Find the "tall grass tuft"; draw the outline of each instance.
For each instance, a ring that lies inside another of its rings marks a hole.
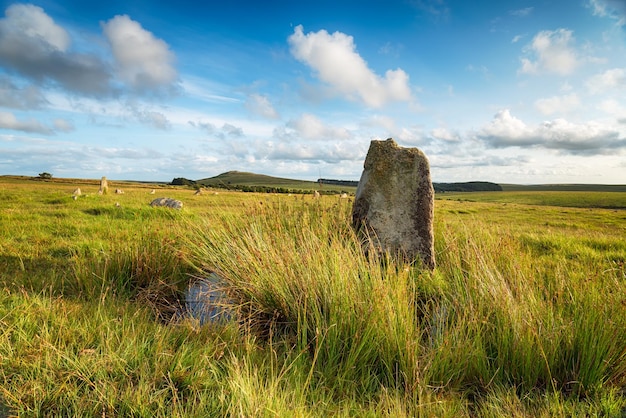
[[[436,224],[438,268],[432,273],[386,259],[364,256],[357,236],[349,225],[349,207],[325,207],[318,204],[277,204],[251,207],[243,217],[225,216],[197,229],[188,243],[190,262],[203,272],[213,271],[223,278],[232,297],[259,336],[289,342],[292,351],[305,353],[309,362],[306,383],[312,387],[324,387],[339,398],[349,393],[365,397],[389,389],[418,405],[440,391],[463,393],[471,403],[512,388],[518,400],[537,390],[569,397],[589,397],[605,386],[624,387],[626,329],[621,308],[626,291],[619,271],[607,270],[601,280],[585,280],[576,273],[578,265],[565,259],[544,265],[537,262],[537,247],[528,248],[528,237],[494,231],[487,223],[474,222],[470,231],[464,224]],[[606,298],[605,283],[615,285]]]
[[[107,249],[102,248],[98,254],[87,257],[74,256],[73,273],[72,279],[66,286],[66,294],[73,294],[81,298],[94,299],[102,298],[109,294],[122,299],[131,299],[152,308],[153,312],[162,319],[167,320],[180,310],[179,299],[189,279],[189,270],[181,261],[180,251],[176,250],[174,238],[143,230],[134,242],[120,245],[114,245]]]
[[[312,362],[308,381],[330,387],[337,396],[348,393],[374,393],[383,387],[412,391],[419,383],[420,378],[417,358],[420,350],[421,330],[416,317],[415,280],[403,267],[364,257],[358,240],[347,223],[349,207],[325,208],[318,204],[294,206],[278,204],[276,206],[252,211],[243,218],[223,217],[218,224],[204,226],[190,243],[191,256],[199,269],[214,271],[227,283],[232,297],[251,320],[255,329],[291,340],[293,349],[308,353]]]

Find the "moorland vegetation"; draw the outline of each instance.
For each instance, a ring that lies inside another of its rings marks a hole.
[[[278,195],[224,191],[195,195],[188,187],[133,183],[110,185],[124,189],[124,195],[97,195],[98,182],[81,181],[82,196],[71,199],[77,181],[0,177],[0,414],[27,416],[156,416],[168,417],[275,416],[322,417],[330,416],[521,417],[588,416],[621,417],[626,410],[626,193],[588,192],[583,196],[568,192],[551,195],[538,192],[445,193],[436,200],[435,219],[436,270],[432,272],[388,259],[365,258],[350,223],[350,201],[336,196]],[[179,318],[181,299],[190,281],[211,271],[220,275],[240,317],[238,321],[201,325],[192,318]],[[154,187],[157,197],[166,196],[184,201],[183,211],[149,207]]]

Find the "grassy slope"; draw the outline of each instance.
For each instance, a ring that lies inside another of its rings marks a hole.
[[[309,198],[226,192],[196,196],[188,188],[162,187],[151,197],[149,187],[124,185],[125,195],[97,195],[98,184],[79,183],[85,197],[70,199],[76,184],[0,179],[0,402],[23,416],[480,416],[620,416],[626,412],[626,314],[623,307],[626,300],[626,211],[522,204],[520,195],[505,204],[508,193],[484,194],[483,201],[437,200],[435,225],[438,266],[433,275],[405,266],[366,261],[349,226],[349,204],[336,197]],[[198,327],[192,320],[170,325],[162,319],[196,267],[218,270],[225,278],[231,293],[252,320],[242,325]],[[162,196],[178,198],[186,205],[181,212],[147,206],[152,198]],[[579,202],[579,196],[563,193],[560,202]],[[273,331],[270,339],[259,338],[257,330]],[[626,194],[616,194],[622,201],[615,206],[626,207]]]
[[[291,179],[274,177],[270,176],[252,173],[235,171],[231,171],[206,179],[198,180],[198,183],[208,186],[225,184],[228,185],[251,186],[259,186],[278,187],[286,189],[307,190],[320,190],[320,186],[317,182]],[[321,186],[321,190],[333,190],[350,192],[355,193],[356,187],[329,185],[325,184]]]

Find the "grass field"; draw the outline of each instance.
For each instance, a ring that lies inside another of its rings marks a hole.
[[[432,273],[388,260],[366,259],[350,226],[350,201],[336,196],[295,196],[217,191],[197,195],[187,188],[112,182],[110,189],[123,188],[124,194],[97,195],[98,181],[38,181],[0,176],[0,415],[34,416],[291,417],[361,416],[490,417],[562,417],[577,416],[624,417],[626,411],[626,193],[601,194],[504,192],[437,196],[435,220],[437,267]],[[176,320],[177,303],[191,278],[209,273],[218,272],[241,320],[201,326],[192,319]],[[173,197],[184,202],[182,211],[148,207],[154,197]],[[79,186],[83,194],[74,201],[70,195]]]

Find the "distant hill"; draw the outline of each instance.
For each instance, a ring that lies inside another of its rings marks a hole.
[[[502,187],[498,184],[493,183],[489,182],[471,181],[472,182],[452,183],[433,183],[433,187],[436,193],[451,192],[466,192],[489,191],[503,191]]]
[[[323,193],[337,193],[342,192],[355,193],[359,181],[328,179],[319,179],[315,181],[296,180],[246,172],[230,171],[210,178],[195,181],[198,185],[250,191],[291,192],[305,192],[317,190]],[[434,183],[433,186],[436,192],[502,191],[502,187],[498,184],[487,182],[472,181],[463,183]]]
[[[196,184],[207,186],[229,189],[234,189],[246,191],[286,193],[284,192],[302,193],[311,192],[315,189],[321,193],[327,193],[331,194],[344,192],[351,193],[355,193],[356,186],[349,186],[332,184],[320,184],[319,182],[311,181],[282,178],[265,175],[246,172],[234,171],[230,171],[218,175],[214,177],[197,180]]]
[[[195,181],[197,185],[249,191],[272,192],[290,192],[299,193],[317,190],[323,193],[336,193],[345,192],[354,194],[358,185],[358,181],[349,180],[321,179],[314,181],[298,180],[238,171],[231,171],[209,178]],[[603,191],[626,192],[626,185],[572,184],[554,184],[532,185],[501,184],[479,181],[448,183],[438,182],[432,183],[436,193],[463,192],[508,191]]]

